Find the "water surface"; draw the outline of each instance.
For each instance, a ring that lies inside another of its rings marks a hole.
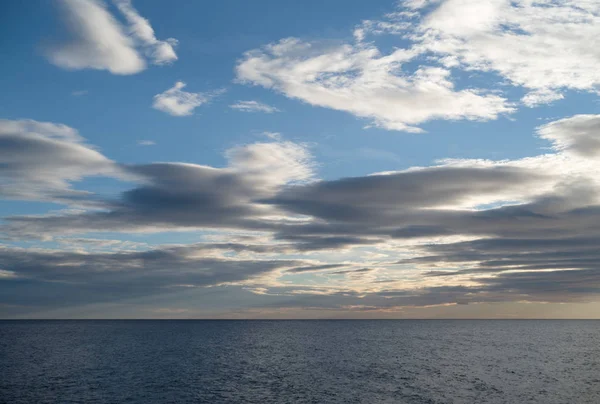
[[[372,403],[600,403],[600,321],[471,321],[465,320],[279,321],[0,321],[0,402],[9,403]]]

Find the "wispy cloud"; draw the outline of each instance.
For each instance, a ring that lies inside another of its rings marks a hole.
[[[450,76],[450,70],[435,66],[423,66],[414,72],[402,71],[402,65],[413,60],[419,54],[414,50],[400,49],[384,56],[374,45],[362,44],[327,47],[314,43],[306,43],[294,38],[289,38],[246,53],[237,67],[237,76],[240,81],[274,89],[290,97],[299,99],[310,104],[350,112],[360,117],[369,118],[377,125],[387,129],[414,132],[422,131],[416,125],[434,119],[453,119],[488,120],[514,110],[503,97],[480,90],[456,90]]]
[[[271,132],[265,131],[267,132],[263,132],[260,134],[270,139],[279,141],[280,140],[283,138],[280,132]]]
[[[264,104],[257,101],[251,100],[253,101],[238,101],[234,104],[230,105],[230,108],[244,112],[258,112],[269,113],[280,112],[280,110],[275,107]]]
[[[116,5],[126,18],[129,24],[129,30],[136,40],[140,42],[142,47],[147,55],[152,59],[153,63],[160,65],[174,62],[177,58],[174,48],[178,42],[176,39],[172,38],[162,41],[157,39],[149,21],[141,16],[133,6],[131,0],[113,0]]]
[[[194,109],[209,102],[214,97],[222,93],[222,91],[209,92],[205,93],[197,93],[182,91],[186,86],[185,82],[177,81],[173,87],[161,93],[154,96],[153,108],[164,112],[174,116],[188,116],[193,114]]]

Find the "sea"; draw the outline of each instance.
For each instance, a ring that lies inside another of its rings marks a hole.
[[[542,403],[547,404],[600,403],[600,321],[558,320],[313,320],[268,321],[254,320],[18,320],[0,322],[0,403],[28,403],[360,403]]]

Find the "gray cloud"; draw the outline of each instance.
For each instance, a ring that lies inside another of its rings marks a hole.
[[[418,264],[427,266],[429,264],[441,264],[449,267],[468,266],[464,270],[444,272],[435,272],[431,276],[453,276],[459,274],[492,273],[517,270],[523,271],[559,269],[600,269],[598,264],[600,257],[597,247],[600,240],[599,235],[583,237],[561,237],[553,232],[546,235],[541,232],[537,236],[546,238],[489,238],[456,243],[430,245],[422,247],[424,255],[416,258],[400,261],[403,264]]]
[[[332,274],[337,275],[343,275],[362,274],[372,272],[376,269],[370,268],[363,268],[359,269],[345,270],[332,272]]]
[[[15,199],[70,200],[90,198],[87,192],[73,190],[69,184],[86,176],[99,175],[119,176],[119,170],[117,165],[89,146],[85,145],[77,131],[65,125],[29,120],[0,120],[0,193],[3,197]]]
[[[261,204],[256,201],[273,195],[279,188],[288,183],[308,180],[312,174],[310,156],[304,147],[290,142],[254,143],[228,150],[229,166],[225,168],[216,168],[194,164],[174,163],[159,163],[135,166],[122,166],[121,170],[137,180],[139,186],[124,192],[120,200],[104,201],[103,210],[41,216],[25,216],[8,218],[12,234],[33,237],[43,234],[64,234],[94,231],[162,231],[166,229],[207,227],[261,229],[269,227],[259,219],[276,212],[272,206]]]
[[[589,158],[597,157],[600,153],[600,116],[596,115],[575,115],[575,116],[552,122],[539,128],[538,133],[541,138],[551,141],[557,150],[563,150],[581,156]]]
[[[404,172],[320,182],[286,190],[267,202],[284,207],[288,210],[332,221],[353,222],[371,221],[386,218],[402,216],[407,210],[429,208],[466,202],[472,197],[478,197],[488,194],[497,194],[499,189],[506,193],[540,181],[544,175],[529,170],[504,167],[474,168],[438,167]]]
[[[116,300],[169,293],[194,287],[204,287],[242,281],[276,270],[299,265],[303,261],[291,260],[268,260],[234,259],[212,254],[206,245],[179,247],[166,247],[145,251],[98,253],[89,253],[11,248],[0,248],[0,264],[4,271],[13,275],[0,282],[2,304],[47,304],[51,306]]]
[[[600,231],[600,189],[594,155],[597,115],[571,117],[540,127],[539,135],[553,142],[554,153],[525,159],[500,162],[472,160],[446,161],[432,167],[327,181],[314,181],[310,155],[304,145],[281,141],[240,146],[227,151],[228,164],[222,168],[180,163],[161,163],[120,167],[136,184],[117,199],[103,202],[102,209],[58,215],[9,217],[3,229],[11,236],[23,238],[96,231],[162,231],[174,229],[226,229],[261,232],[257,239],[232,239],[192,246],[117,253],[45,252],[37,250],[5,250],[0,258],[2,283],[16,286],[5,303],[18,302],[20,293],[42,294],[42,288],[64,294],[75,283],[98,301],[129,293],[147,296],[187,285],[204,286],[248,280],[260,275],[274,273],[268,282],[250,285],[259,293],[278,295],[277,304],[294,306],[386,308],[484,302],[527,301],[591,301],[597,296],[598,246]],[[59,149],[81,148],[99,161],[99,167],[116,165],[86,146],[73,130],[62,126],[15,122],[19,131],[7,131],[7,144],[31,138],[32,145],[22,151],[43,161],[48,141]],[[321,278],[317,273],[345,276],[332,284],[289,285],[277,283],[277,271],[304,279]],[[24,178],[26,190],[38,175],[37,161],[15,162],[6,157],[5,169]],[[280,254],[299,256],[306,253],[327,255],[325,262],[275,259]],[[76,161],[77,176],[64,174],[62,192],[86,171],[87,155],[83,163]],[[73,171],[69,161],[58,158],[47,164],[66,165],[65,174]],[[360,256],[362,249],[387,258]],[[397,283],[399,273],[412,279],[407,283]],[[348,255],[335,262],[331,254]],[[99,171],[93,163],[90,173]]]
[[[309,266],[295,267],[288,270],[288,272],[294,273],[311,272],[327,270],[341,268],[347,266],[343,264],[326,264],[324,265],[317,265]]]

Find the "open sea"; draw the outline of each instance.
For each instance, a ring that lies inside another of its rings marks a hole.
[[[134,320],[58,321],[0,321],[0,402],[13,404],[24,403],[403,403],[600,403],[600,321],[522,320],[384,320],[256,321]]]

